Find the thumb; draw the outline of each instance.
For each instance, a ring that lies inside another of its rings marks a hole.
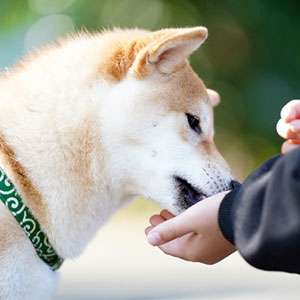
[[[166,221],[160,224],[155,227],[148,233],[147,238],[149,243],[154,246],[158,246],[166,243],[182,236],[188,233],[193,231],[191,222],[189,216],[189,212],[188,210],[180,215]]]

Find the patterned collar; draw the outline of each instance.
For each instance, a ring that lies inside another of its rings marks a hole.
[[[48,240],[48,238],[44,232],[42,232],[39,224],[30,211],[28,207],[26,207],[16,189],[12,183],[0,167],[0,198],[7,207],[23,229],[33,245],[39,257],[47,264],[48,264],[53,271],[57,270],[63,263],[63,259],[58,256]]]

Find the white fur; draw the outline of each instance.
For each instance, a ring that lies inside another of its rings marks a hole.
[[[97,75],[97,66],[101,58],[101,49],[105,48],[107,35],[93,37],[80,36],[46,52],[29,62],[25,68],[3,75],[0,81],[0,131],[22,165],[47,206],[47,218],[50,224],[41,224],[58,254],[64,258],[73,258],[80,254],[88,242],[105,221],[120,207],[132,200],[138,195],[143,195],[177,214],[183,209],[177,201],[179,191],[175,188],[173,175],[181,176],[208,195],[227,189],[232,178],[229,168],[217,151],[207,152],[199,146],[204,141],[212,142],[213,134],[212,105],[200,95],[195,101],[201,119],[202,135],[198,135],[190,129],[184,112],[172,111],[167,107],[171,97],[182,97],[177,93],[179,71],[172,76],[156,72],[142,80],[134,78],[133,66],[119,83],[112,83]],[[0,299],[49,299],[55,285],[57,274],[53,272],[38,258],[32,245],[4,206],[0,203],[0,218],[11,224],[18,240],[8,240],[12,244],[7,250],[0,251]],[[79,151],[89,162],[81,173],[76,170]],[[4,158],[0,154],[0,163],[13,181],[15,176],[6,165]],[[91,149],[87,145],[91,139],[94,143]],[[192,50],[197,48],[194,40]],[[26,197],[24,201],[30,203]]]

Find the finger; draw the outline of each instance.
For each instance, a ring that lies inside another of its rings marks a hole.
[[[149,219],[151,225],[156,226],[161,223],[165,221],[166,219],[164,218],[160,215],[153,215],[150,219],[150,221]]]
[[[163,218],[167,220],[172,218],[176,216],[174,215],[170,212],[167,210],[162,210],[160,214]]]
[[[282,153],[284,153],[284,154],[294,150],[300,147],[300,140],[294,140],[290,141],[291,140],[287,141],[282,144],[282,148],[281,149]]]
[[[145,231],[144,231],[147,236],[148,234],[155,226],[149,226],[147,227],[146,227]]]
[[[189,252],[196,248],[198,249],[199,251],[199,245],[196,247],[195,243],[196,235],[193,233],[189,233],[179,238],[166,243],[159,246],[158,247],[166,254],[187,260],[191,260],[191,256]]]
[[[297,134],[299,135],[300,133],[300,119],[296,119],[298,120],[294,120],[289,123],[290,125],[290,127],[291,131],[292,131]]]
[[[289,102],[282,108],[281,113],[281,117],[285,122],[289,122],[296,119],[300,117],[300,100],[293,100]]]
[[[149,232],[148,237],[148,241],[151,245],[156,246],[160,245],[182,236],[188,233],[192,232],[192,225],[189,216],[189,210],[188,210],[176,217],[165,221],[157,226],[151,231]]]
[[[211,239],[201,234],[189,233],[177,239],[171,241],[165,244],[158,246],[164,253],[190,261],[197,262],[201,262],[207,264],[213,264],[221,260],[227,256],[231,254],[236,250],[235,246],[226,240],[220,232],[219,233],[222,238],[216,237],[211,240]]]
[[[286,123],[282,120],[284,119],[280,119],[277,124],[276,128],[279,135],[284,138],[287,139],[300,139],[300,134],[295,133],[292,129],[292,128],[289,123]]]

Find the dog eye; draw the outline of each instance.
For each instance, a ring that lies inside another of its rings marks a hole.
[[[191,129],[192,129],[199,134],[201,134],[202,131],[199,123],[199,119],[198,117],[187,113],[188,114],[186,114],[189,125]]]

